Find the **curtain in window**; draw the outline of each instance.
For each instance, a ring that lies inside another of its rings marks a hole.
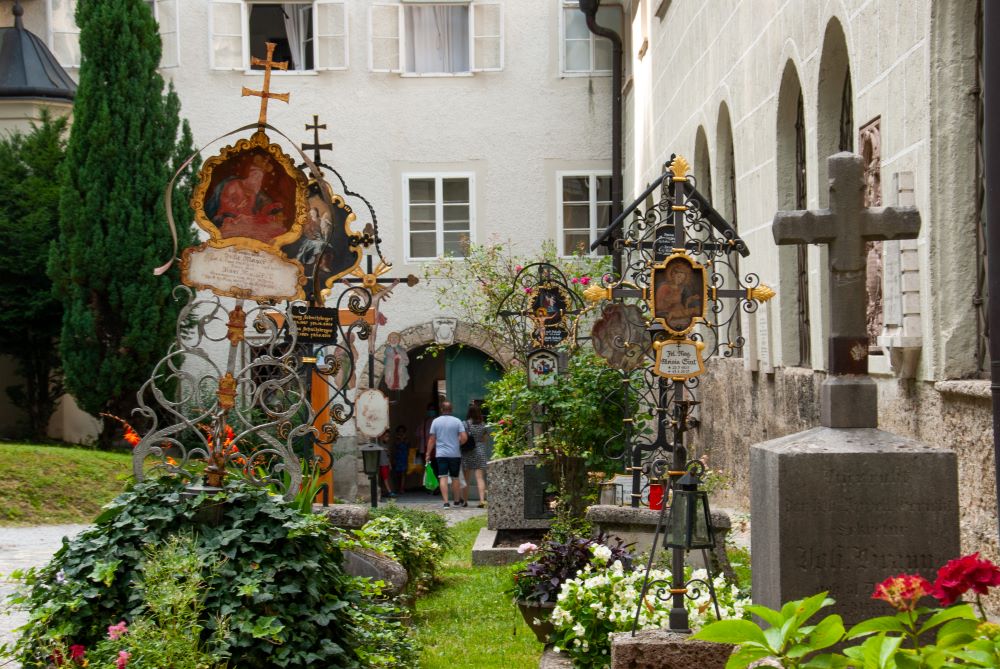
[[[405,16],[407,73],[445,73],[466,72],[470,70],[469,60],[468,7],[464,6],[441,7],[420,6],[406,8]]]
[[[304,69],[305,57],[304,59],[303,46],[299,26],[299,12],[302,8],[302,5],[295,3],[283,3],[282,7],[284,18],[284,25],[290,53],[292,61],[290,68],[298,70]]]

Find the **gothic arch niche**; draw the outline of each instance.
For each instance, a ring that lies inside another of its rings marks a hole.
[[[714,182],[716,195],[712,206],[738,231],[738,213],[736,193],[736,172],[733,136],[731,118],[728,105],[723,101],[719,107],[716,129],[716,172]],[[731,260],[732,270],[723,273],[728,288],[739,284],[739,255],[734,253]],[[737,315],[735,336],[744,336],[742,329],[742,319]],[[742,349],[738,349],[734,355],[740,358],[743,354]],[[721,317],[728,318],[728,311]],[[739,308],[735,304],[733,308]]]
[[[779,89],[776,126],[777,210],[805,209],[807,203],[804,101],[802,88],[794,62],[790,58],[785,64]],[[781,363],[787,366],[807,366],[811,365],[810,346],[808,266],[805,246],[798,247],[782,246],[777,247],[779,269],[778,304],[781,329]]]
[[[827,25],[823,41],[823,48],[820,64],[817,96],[817,197],[820,208],[826,207],[829,201],[827,157],[842,151],[854,152],[853,89],[846,38],[842,25],[837,18],[831,18]]]
[[[696,133],[693,170],[697,185],[697,189],[711,202],[713,202],[713,196],[711,170],[711,163],[707,138],[704,126],[699,125]]]

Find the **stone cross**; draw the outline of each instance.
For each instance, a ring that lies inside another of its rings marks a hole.
[[[830,209],[803,211],[783,211],[776,214],[771,228],[777,245],[816,243],[829,245],[829,289],[830,312],[829,367],[830,375],[821,388],[821,424],[830,427],[877,427],[877,395],[874,383],[868,376],[868,343],[866,312],[866,241],[917,238],[920,226],[920,215],[915,207],[865,208],[863,200],[865,184],[863,158],[850,153],[843,152],[829,157],[830,193]]]
[[[255,91],[246,87],[242,87],[242,96],[256,96],[261,97],[261,104],[258,125],[262,126],[266,124],[268,100],[273,98],[287,103],[289,99],[289,93],[273,93],[269,91],[270,85],[271,69],[276,68],[287,71],[288,61],[276,62],[272,60],[276,44],[267,41],[266,46],[267,50],[265,59],[252,58],[252,65],[259,65],[264,67],[264,78],[262,91]]]

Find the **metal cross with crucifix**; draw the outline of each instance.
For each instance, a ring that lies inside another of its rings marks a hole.
[[[773,219],[772,232],[776,245],[816,243],[828,245],[829,251],[829,268],[830,334],[828,344],[830,375],[821,387],[821,424],[830,427],[877,427],[877,391],[874,383],[868,376],[868,338],[866,312],[866,242],[881,240],[912,239],[918,237],[921,216],[915,207],[864,208],[864,166],[862,157],[846,152],[842,152],[829,157],[830,205],[828,209],[778,212]]]
[[[262,90],[258,91],[252,90],[246,87],[242,87],[242,96],[256,96],[261,97],[261,103],[258,126],[266,126],[268,99],[275,99],[289,103],[289,93],[270,93],[270,85],[271,69],[276,68],[282,70],[288,70],[288,61],[276,62],[271,59],[277,44],[267,41],[266,46],[267,51],[265,60],[255,57],[251,59],[252,65],[264,66],[264,77]]]

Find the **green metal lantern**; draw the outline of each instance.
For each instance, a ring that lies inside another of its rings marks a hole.
[[[687,472],[677,482],[674,487],[666,533],[665,546],[684,550],[701,549],[710,549],[714,547],[714,537],[707,493],[699,489],[701,481],[695,473]]]

